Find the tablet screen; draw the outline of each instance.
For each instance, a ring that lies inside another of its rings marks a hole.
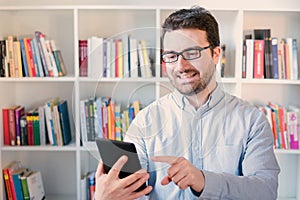
[[[128,158],[128,160],[120,171],[119,178],[123,178],[141,169],[140,161],[139,160],[135,146],[133,143],[112,140],[100,138],[96,138],[96,142],[104,167],[105,172],[108,173],[111,168],[114,164],[122,155],[126,155]],[[136,191],[139,191],[146,187],[146,184],[144,184]]]

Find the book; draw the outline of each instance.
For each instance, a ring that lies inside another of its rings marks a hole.
[[[252,79],[253,77],[253,73],[254,67],[253,62],[254,64],[254,40],[252,39],[246,39],[246,69],[246,78],[248,79]]]
[[[66,100],[61,100],[59,104],[58,105],[58,109],[60,117],[60,123],[62,131],[63,145],[65,145],[69,144],[72,138],[71,134],[70,121],[69,115],[68,112],[68,105]]]
[[[52,50],[53,55],[58,71],[58,75],[61,76],[65,76],[66,74],[66,69],[64,61],[62,55],[61,50],[57,48],[55,41],[56,40],[50,40],[50,42]]]
[[[24,39],[21,39],[19,40],[20,44],[22,58],[23,74],[24,77],[29,77],[28,65],[27,63],[26,52],[24,43]]]
[[[51,40],[45,39],[46,48],[48,56],[49,56],[50,64],[52,69],[53,75],[54,77],[58,77],[59,75],[59,70],[57,65],[56,64],[55,59],[53,53],[52,47],[50,41]]]
[[[88,57],[87,47],[88,49],[88,41],[86,40],[79,40],[79,74],[81,77],[85,77],[87,76],[88,60],[87,55]]]
[[[11,106],[8,111],[9,113],[9,125],[10,139],[10,143],[12,146],[16,145],[17,140],[16,135],[16,121],[15,110],[19,108],[21,106],[17,105],[13,105],[15,106]]]
[[[16,135],[16,145],[20,146],[21,144],[21,130],[20,121],[21,117],[25,114],[25,107],[23,106],[18,107],[15,111],[15,119]]]
[[[36,109],[38,109],[39,123],[40,143],[40,145],[46,145],[46,128],[45,117],[45,113],[44,106],[40,106]]]
[[[26,111],[26,116],[27,132],[27,144],[30,145],[34,145],[34,135],[33,120],[33,114],[34,110],[33,109],[31,110],[27,112]]]
[[[44,70],[41,59],[40,49],[39,49],[37,40],[34,36],[34,38],[32,38],[32,46],[34,54],[35,62],[38,69],[39,75],[39,77],[43,77],[45,76],[44,71]]]
[[[10,130],[9,115],[9,108],[2,108],[2,113],[3,129],[3,137],[4,145],[9,145],[11,144],[10,137],[10,132],[9,128]]]
[[[11,35],[10,34],[7,38],[7,50],[8,52],[7,57],[8,55],[9,70],[10,74],[8,75],[11,77],[16,77],[15,67],[14,58],[14,50],[13,43],[15,39],[15,37]]]
[[[130,77],[135,78],[139,77],[138,76],[138,57],[137,44],[137,40],[134,38],[130,38],[130,42],[129,46],[130,50]]]
[[[22,62],[21,50],[20,41],[16,40],[17,41],[13,41],[14,55],[15,72],[15,77],[23,77]]]
[[[31,40],[33,39],[25,37],[23,38],[25,49],[25,51],[27,63],[29,75],[31,77],[36,77],[36,70],[33,58],[33,53],[31,44]]]
[[[30,195],[30,199],[44,200],[46,197],[45,198],[45,194],[41,172],[39,171],[34,171],[27,176],[27,180],[28,190]]]
[[[254,67],[253,78],[263,79],[264,77],[264,40],[255,40],[254,43],[254,61],[253,65]]]
[[[45,76],[50,76],[48,66],[49,60],[48,56],[47,56],[45,51],[46,51],[44,44],[43,42],[43,45],[40,39],[42,37],[43,37],[42,33],[39,31],[35,31],[35,33],[34,33],[37,44],[37,48],[38,46],[40,56],[43,69],[44,75]]]
[[[2,40],[1,38],[0,43],[0,77],[5,77],[6,75],[4,74],[6,74],[5,70],[5,66],[6,58],[5,60],[6,54],[6,44],[5,40]]]
[[[11,162],[7,164],[7,165],[3,167],[2,171],[6,188],[6,192],[7,194],[8,200],[16,200],[17,198],[15,190],[15,188],[12,176],[13,172],[14,171],[21,168],[22,167],[20,161],[11,161]]]
[[[27,170],[28,169],[23,167],[18,169],[12,172],[12,177],[15,189],[16,196],[16,200],[23,200],[24,198],[23,192],[22,190],[21,177]]]
[[[289,138],[289,143],[290,149],[299,149],[299,141],[300,143],[299,136],[300,136],[299,123],[300,110],[296,108],[289,108],[287,112],[287,127]]]
[[[20,127],[21,141],[21,145],[28,145],[28,136],[27,125],[27,121],[26,117],[28,116],[24,115],[20,118]]]
[[[279,69],[278,62],[279,64],[278,55],[278,38],[276,37],[272,37],[271,43],[272,45],[272,56],[273,70],[272,70],[273,72],[272,77],[275,79],[279,79]]]
[[[23,173],[20,177],[20,181],[21,183],[23,196],[24,200],[30,200],[30,196],[28,187],[27,178],[32,172],[31,170],[27,170],[27,171]]]
[[[95,78],[101,78],[103,75],[103,38],[95,36],[91,36],[93,37],[88,38],[88,77]]]

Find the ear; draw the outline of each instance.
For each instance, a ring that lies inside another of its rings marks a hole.
[[[214,48],[213,51],[213,59],[215,64],[217,64],[219,61],[221,53],[221,49],[220,46],[218,46]]]

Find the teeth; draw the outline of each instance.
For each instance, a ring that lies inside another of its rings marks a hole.
[[[194,76],[194,73],[189,73],[191,74],[187,74],[181,75],[181,78],[189,78]]]

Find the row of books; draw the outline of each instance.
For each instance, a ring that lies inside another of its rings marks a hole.
[[[46,102],[42,105],[26,111],[24,106],[20,105],[2,108],[3,122],[3,131],[4,145],[18,146],[29,145],[44,145],[48,144],[60,146],[69,144],[72,138],[71,136],[70,123],[69,118],[67,100],[59,100],[57,97]]]
[[[285,38],[271,37],[271,29],[255,29],[253,35],[249,34],[245,36],[243,47],[243,59],[242,74],[242,78],[275,79],[280,79],[299,80],[299,70],[298,55],[297,40],[294,38]]]
[[[138,77],[149,78],[153,76],[152,64],[149,54],[149,48],[147,45],[146,40],[138,40],[124,33],[121,38],[114,39],[110,38],[106,38],[95,36],[91,37],[86,40],[79,40],[79,65],[80,76],[85,77],[99,78],[106,77],[116,78],[131,77],[135,78]]]
[[[98,97],[82,100],[80,101],[81,125],[81,130],[82,138],[83,142],[95,141],[95,137],[106,138],[116,140],[122,140],[124,134],[127,130],[130,124],[140,110],[140,101],[134,101],[131,106],[130,104],[126,110],[121,111],[121,105],[115,102],[112,98],[102,97]]]
[[[43,183],[42,177],[40,171],[32,170],[23,166],[20,161],[12,161],[2,169],[4,180],[5,189],[7,200],[32,200],[30,199],[42,200],[46,198]]]
[[[95,186],[95,171],[90,171],[85,174],[81,176],[81,184],[80,182],[81,190],[81,200],[94,200]]]
[[[300,129],[299,130],[300,122],[300,108],[292,106],[286,107],[279,104],[272,102],[267,103],[269,104],[262,106],[258,106],[265,114],[272,128],[273,135],[274,139],[274,148],[281,149],[299,149],[299,145]]]
[[[0,41],[0,77],[55,77],[62,76],[66,75],[66,70],[64,62],[61,51],[57,47],[54,40],[47,39],[45,35],[39,31],[35,31],[34,36],[24,36],[17,37],[12,35],[6,36],[8,37]]]

